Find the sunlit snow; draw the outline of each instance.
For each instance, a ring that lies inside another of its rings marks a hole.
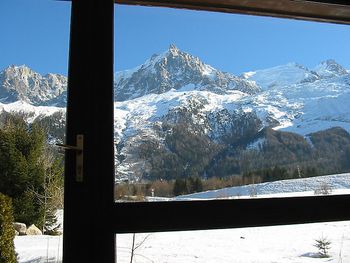
[[[253,262],[260,263],[307,263],[326,262],[331,263],[350,262],[350,221],[333,222],[265,227],[254,227],[233,229],[179,232],[169,232],[136,234],[136,245],[145,240],[135,252],[134,263],[160,262],[175,263],[201,263],[205,262],[212,263],[249,263]],[[257,189],[257,198],[297,196],[314,195],[313,188],[325,182],[332,186],[333,194],[350,194],[350,174],[341,174],[303,179],[288,180],[254,185]],[[61,262],[62,258],[62,236],[16,236],[15,241],[16,251],[18,255],[19,263],[28,263]],[[132,243],[132,234],[117,235],[117,263],[130,262],[130,254]],[[252,186],[233,188],[235,192],[225,189],[213,191],[213,197],[226,198],[230,197],[239,198],[253,198],[248,196],[244,197],[247,188]],[[317,247],[314,247],[315,240],[324,237],[331,241],[329,253],[330,258],[319,258]],[[207,191],[196,196],[206,199],[211,196]]]

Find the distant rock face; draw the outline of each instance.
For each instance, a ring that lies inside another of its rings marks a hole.
[[[50,73],[44,76],[37,73],[25,66],[9,66],[9,67],[0,72],[0,102],[5,103],[16,102],[14,101],[21,100],[34,105],[52,105],[54,104],[62,106],[66,104],[67,77],[57,74],[52,74]]]
[[[181,89],[201,90],[210,91],[219,94],[226,94],[232,91],[241,91],[248,94],[255,94],[261,90],[255,83],[228,73],[217,70],[210,66],[205,64],[198,58],[179,50],[175,45],[171,45],[169,49],[164,53],[160,55],[154,55],[142,65],[132,70],[120,72],[116,74],[115,83],[115,101],[122,101],[137,98],[149,94],[161,94],[172,89],[178,90]]]
[[[42,235],[42,231],[33,224],[30,226],[29,226],[26,232],[26,235]]]

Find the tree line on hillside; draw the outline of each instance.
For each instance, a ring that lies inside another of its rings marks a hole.
[[[297,178],[296,171],[298,165],[303,171],[303,176],[311,176],[345,172],[350,171],[350,134],[342,128],[336,127],[315,133],[309,134],[307,139],[300,135],[289,132],[276,131],[269,128],[265,128],[250,138],[245,137],[242,141],[235,139],[231,143],[227,143],[227,136],[224,143],[218,140],[213,140],[203,133],[191,131],[184,123],[173,124],[167,131],[164,142],[153,139],[145,140],[138,148],[139,158],[148,162],[150,168],[143,174],[143,178],[153,181],[163,179],[163,180],[184,179],[191,177],[209,178],[214,177],[227,177],[233,175],[240,175],[257,172],[263,181],[268,181],[293,178]],[[262,142],[254,147],[249,147],[250,144],[260,140]]]
[[[283,167],[276,166],[274,167],[246,172],[241,175],[235,175],[223,177],[218,177],[202,178],[197,176],[193,177],[181,178],[166,180],[158,180],[141,183],[118,182],[115,186],[115,199],[118,200],[141,201],[145,201],[145,198],[153,195],[159,197],[171,197],[205,191],[214,190],[230,187],[240,186],[280,180],[304,178],[318,176],[317,169],[314,167],[297,167],[293,170],[289,170]]]

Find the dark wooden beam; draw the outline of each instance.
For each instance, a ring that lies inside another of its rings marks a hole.
[[[115,250],[115,237],[110,228],[112,218],[114,178],[113,84],[113,55],[114,49],[113,44],[114,4],[113,0],[73,0],[71,14],[70,54],[69,59],[68,90],[66,140],[68,145],[76,145],[76,136],[81,133],[84,137],[84,148],[83,153],[84,163],[82,183],[76,180],[76,151],[67,151],[65,161],[65,190],[63,252],[63,263],[92,262],[114,262]]]
[[[152,6],[178,8],[197,10],[201,10],[232,13],[267,16],[298,19],[325,22],[350,24],[350,5],[349,1],[341,0],[317,0],[305,1],[301,0],[220,0],[115,0],[115,3],[131,5]]]
[[[286,198],[250,199],[199,201],[152,202],[128,203],[116,203],[114,213],[113,230],[118,233],[152,232],[215,229],[263,226],[309,223],[348,220],[350,219],[350,209],[348,209],[350,202],[350,195],[339,195],[337,196],[317,196]]]

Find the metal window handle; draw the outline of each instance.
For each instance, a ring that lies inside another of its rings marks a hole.
[[[57,144],[55,145],[66,150],[72,150],[76,151],[76,181],[79,182],[83,182],[83,159],[84,141],[84,137],[82,134],[78,134],[76,138],[76,146],[67,145],[63,144]]]

